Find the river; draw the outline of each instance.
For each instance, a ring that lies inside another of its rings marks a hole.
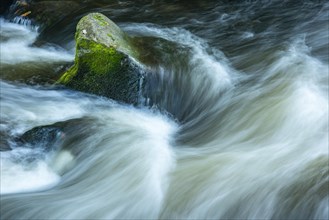
[[[27,19],[17,17],[13,19],[0,18],[1,64],[0,98],[1,102],[1,192],[0,219],[301,219],[329,219],[328,105],[329,95],[329,3],[325,1],[281,1],[259,0],[230,2],[226,1],[107,1],[99,0],[82,2],[80,10],[45,30]],[[152,70],[147,77],[147,84],[140,93],[142,102],[137,105],[130,105],[113,100],[76,91],[53,84],[74,60],[74,33],[77,22],[83,15],[96,11],[105,14],[142,45],[145,61]],[[32,137],[25,141],[21,137],[30,132]]]

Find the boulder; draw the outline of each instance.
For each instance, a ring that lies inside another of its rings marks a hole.
[[[136,103],[138,99],[139,84],[142,74],[140,66],[134,61],[138,60],[138,52],[133,45],[132,39],[107,17],[99,13],[91,13],[82,18],[77,25],[75,37],[76,43],[76,52],[74,65],[65,73],[61,77],[57,82],[63,84],[70,88],[85,92],[108,97],[112,99],[129,103]]]

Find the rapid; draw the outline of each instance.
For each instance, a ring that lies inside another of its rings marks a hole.
[[[147,1],[96,1],[86,1],[75,21],[62,22],[46,33],[27,20],[1,18],[1,50],[0,57],[1,71],[0,92],[1,122],[0,126],[1,146],[0,219],[329,219],[329,119],[329,3],[324,1],[238,1],[234,3],[227,1],[178,1],[174,3]],[[77,19],[89,10],[98,11],[105,14],[139,42],[144,52],[144,60],[153,70],[145,76],[146,85],[140,93],[142,101],[137,105],[130,105],[105,98],[71,90],[53,84],[61,72],[74,61],[74,30]]]

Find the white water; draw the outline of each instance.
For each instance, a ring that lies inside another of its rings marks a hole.
[[[329,179],[328,146],[328,66],[312,56],[308,47],[299,38],[291,43],[288,48],[274,54],[268,64],[254,73],[255,78],[233,69],[226,58],[217,50],[209,51],[208,45],[185,30],[155,27],[144,25],[125,27],[129,31],[142,31],[145,35],[162,38],[191,48],[189,64],[191,71],[184,78],[191,87],[189,99],[181,99],[174,89],[166,90],[168,103],[178,101],[195,103],[177,110],[188,115],[182,121],[154,110],[122,105],[109,100],[67,91],[48,90],[1,82],[1,115],[2,129],[8,131],[13,135],[18,135],[34,127],[72,119],[90,117],[91,121],[65,133],[62,148],[48,152],[21,148],[1,154],[1,188],[2,198],[1,214],[4,219],[181,219],[222,219],[226,218],[245,219],[328,219],[328,187]],[[163,83],[176,73],[163,67],[161,71]],[[33,162],[27,163],[18,158],[33,158]],[[200,100],[197,94],[201,91],[208,91]],[[187,106],[180,103],[174,103],[178,106]]]
[[[35,163],[31,164],[27,164],[24,162],[30,154],[32,157],[45,155],[41,152],[35,152],[35,150],[24,148],[17,148],[10,152],[1,152],[1,177],[0,190],[1,194],[18,193],[39,190],[50,188],[59,182],[60,177],[49,167],[44,159],[38,159]]]
[[[56,212],[56,208],[61,207],[63,212],[54,213],[53,218],[79,218],[83,215],[95,218],[116,218],[116,216],[148,216],[155,219],[161,209],[169,182],[168,174],[175,166],[176,162],[172,144],[172,136],[178,126],[165,116],[145,110],[138,110],[131,107],[119,106],[106,100],[89,99],[87,103],[81,102],[81,98],[77,99],[79,95],[72,97],[64,93],[56,92],[56,96],[50,94],[44,104],[48,107],[37,113],[40,118],[45,118],[52,113],[51,119],[43,123],[50,124],[54,118],[68,119],[68,116],[64,118],[60,111],[53,111],[52,107],[63,105],[71,101],[79,110],[97,115],[94,124],[89,124],[85,129],[90,132],[77,146],[73,145],[67,146],[70,150],[77,148],[83,151],[74,157],[66,149],[52,156],[45,156],[46,152],[42,152],[38,155],[29,155],[30,151],[22,149],[20,157],[32,158],[36,159],[33,169],[21,168],[27,165],[12,162],[16,157],[16,150],[1,154],[2,166],[1,178],[7,180],[1,183],[1,193],[7,193],[38,190],[58,183],[54,189],[59,188],[53,192],[47,192],[56,202],[49,207]],[[60,199],[65,190],[65,197],[78,199],[85,208],[73,213],[70,205]],[[29,101],[33,102],[35,97],[41,97],[43,92],[31,89]],[[41,205],[48,203],[42,199],[37,199],[29,198],[30,204],[37,203]],[[40,109],[30,103],[30,108],[24,110],[33,114]],[[36,214],[33,212],[24,214],[24,218],[33,218]],[[38,213],[45,218],[50,214],[50,210]],[[92,203],[85,199],[88,197],[98,197]],[[19,122],[24,125],[29,124],[28,118]],[[17,98],[14,102],[24,108],[23,104]],[[34,181],[25,182],[26,178],[30,179],[35,176]],[[138,198],[141,203],[136,203],[133,198]],[[97,132],[93,133],[91,127],[95,127]],[[59,181],[58,175],[65,173]],[[25,93],[24,89],[15,93]],[[74,117],[82,117],[78,112]],[[72,169],[67,171],[68,164]],[[111,212],[108,212],[108,207],[111,207]],[[77,183],[71,186],[72,181]],[[84,194],[79,190],[83,188]],[[67,137],[73,134],[67,133]],[[57,99],[60,95],[61,100]],[[8,101],[4,98],[4,102]]]
[[[1,33],[0,34],[1,38],[8,39],[1,43],[0,52],[0,61],[1,65],[16,64],[26,62],[36,62],[40,63],[45,62],[50,63],[54,62],[69,61],[73,61],[75,55],[71,52],[68,52],[63,49],[55,48],[51,46],[47,46],[42,48],[31,46],[37,38],[38,34],[37,27],[35,27],[28,25],[27,26],[14,23],[10,23],[6,21],[2,18],[0,18]],[[20,20],[16,21],[19,22]]]
[[[145,36],[149,36],[156,37],[179,44],[181,46],[186,47],[191,49],[191,58],[189,62],[192,67],[192,72],[190,72],[191,76],[195,77],[197,82],[200,80],[205,80],[204,75],[207,75],[206,79],[212,82],[214,87],[218,88],[232,85],[232,78],[236,78],[236,74],[235,74],[233,69],[230,68],[226,59],[224,55],[218,50],[213,49],[208,46],[207,42],[189,32],[189,31],[179,28],[162,28],[152,24],[131,24],[123,27],[125,31],[127,31],[133,34],[136,33],[141,33]],[[208,70],[212,70],[210,72],[204,70]],[[199,85],[196,83],[196,87]],[[208,53],[211,52],[211,55]]]

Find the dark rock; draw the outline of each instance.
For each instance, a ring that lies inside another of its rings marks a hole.
[[[31,148],[37,148],[41,149],[45,151],[51,151],[55,150],[66,149],[76,154],[77,154],[81,151],[79,143],[90,135],[90,132],[93,132],[96,127],[92,127],[93,124],[95,124],[95,120],[91,118],[85,117],[86,118],[71,119],[66,121],[54,123],[55,124],[34,127],[15,139],[16,145]]]
[[[118,26],[105,16],[99,13],[91,13],[81,19],[77,25],[76,36],[76,49],[75,64],[60,78],[58,82],[65,85],[70,88],[94,94],[108,97],[112,99],[129,103],[137,103],[138,99],[139,83],[142,76],[142,70],[135,60],[138,60],[139,55],[133,44],[132,39],[121,30]]]
[[[53,124],[55,125],[39,126],[34,128],[26,132],[15,140],[18,145],[23,145],[24,147],[39,148],[40,148],[46,151],[52,150],[56,146],[61,142],[61,138],[63,137],[63,133],[60,124]]]

